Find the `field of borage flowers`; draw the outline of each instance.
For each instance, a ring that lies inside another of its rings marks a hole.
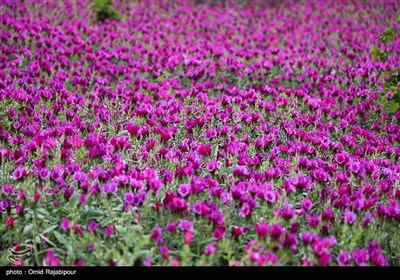
[[[396,19],[400,1],[287,1],[282,3],[259,1],[114,1],[115,20],[98,20],[92,1],[1,0],[0,93],[0,265],[146,265],[306,265],[375,266],[400,265],[400,113],[390,113],[378,101],[383,93],[389,99],[400,97],[396,92],[384,92],[381,72],[399,68],[400,41],[397,37],[389,44],[384,45],[376,39],[388,28],[399,31]],[[374,59],[371,50],[375,46],[389,54],[386,62]],[[33,247],[33,253],[21,254]]]

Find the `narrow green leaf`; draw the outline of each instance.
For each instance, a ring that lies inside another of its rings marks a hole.
[[[62,236],[62,234],[56,231],[54,231],[55,238],[56,238],[59,243],[64,244],[64,245],[68,243],[66,239]]]
[[[41,234],[44,234],[49,233],[58,227],[58,225],[55,225],[51,226],[45,229]]]

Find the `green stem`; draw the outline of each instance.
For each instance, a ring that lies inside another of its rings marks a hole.
[[[34,254],[36,265],[39,266],[40,264],[38,254],[38,250],[37,246],[36,241],[38,235],[37,234],[37,219],[36,210],[36,206],[34,206],[33,209],[33,217],[34,229],[33,238]]]

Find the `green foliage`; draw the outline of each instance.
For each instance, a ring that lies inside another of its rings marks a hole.
[[[400,94],[399,90],[400,86],[400,67],[396,70],[383,71],[379,76],[381,79],[385,79],[383,86],[385,93],[386,94],[379,99],[379,104],[385,107],[389,113],[395,113],[399,111],[400,107]],[[378,41],[385,44],[395,41],[396,30],[392,27],[390,27],[379,36]],[[373,61],[378,57],[381,62],[387,62],[389,55],[387,51],[381,51],[378,47],[373,47],[371,51],[373,55]],[[393,96],[389,101],[387,95],[390,91]],[[397,17],[396,21],[400,23],[400,13]],[[385,50],[387,49],[385,46]]]
[[[114,7],[112,1],[113,0],[94,0],[93,3],[93,7],[95,11],[96,15],[96,20],[100,22],[102,22],[106,20],[112,20],[119,21],[121,20],[121,16],[118,12]]]
[[[386,62],[388,57],[386,53],[385,52],[381,52],[377,47],[374,47],[372,50],[373,56],[373,60],[376,60],[377,56],[381,62]]]
[[[388,29],[381,34],[378,40],[383,43],[393,42],[395,38],[395,31],[392,27]]]

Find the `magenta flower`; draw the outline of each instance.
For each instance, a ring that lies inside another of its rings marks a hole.
[[[172,233],[176,233],[177,229],[177,227],[176,223],[170,223],[166,225],[166,230]]]
[[[105,233],[106,237],[111,237],[114,233],[114,227],[112,226],[107,226],[105,230]]]
[[[185,232],[186,231],[190,231],[191,233],[194,229],[193,222],[186,220],[180,220],[179,227],[179,229]]]
[[[144,266],[148,267],[152,265],[152,259],[150,258],[148,258],[144,260],[143,263]]]
[[[254,224],[254,225],[257,235],[260,239],[264,239],[269,231],[269,225],[265,222],[260,222],[262,223],[258,223]]]
[[[162,231],[160,227],[158,226],[156,226],[156,227],[152,233],[150,237],[150,240],[154,241],[157,245],[161,245],[163,242],[162,235]]]
[[[270,231],[270,235],[272,239],[279,239],[282,234],[283,234],[284,230],[284,229],[281,225],[277,224],[275,224],[271,226]]]
[[[193,241],[194,236],[193,232],[189,231],[185,231],[184,233],[184,237],[185,243],[187,246],[190,246],[192,239]]]
[[[87,196],[85,194],[81,194],[79,198],[79,204],[83,205],[86,204],[87,200]]]
[[[11,216],[9,216],[6,221],[5,226],[10,228],[14,226],[14,218]]]
[[[14,195],[14,188],[11,186],[7,185],[3,185],[2,190],[3,193],[7,195],[12,196]]]
[[[301,234],[301,238],[304,243],[308,245],[308,244],[312,244],[313,243],[315,238],[313,233],[311,232],[304,232],[302,233]]]
[[[313,204],[311,200],[307,198],[303,198],[301,203],[301,207],[306,211],[308,211],[312,208]]]
[[[225,228],[223,227],[218,227],[213,231],[212,236],[215,241],[218,241],[224,238],[225,236]]]
[[[14,171],[12,175],[14,180],[20,180],[27,176],[27,173],[24,167],[17,167],[15,171]]]
[[[351,256],[349,252],[345,251],[340,253],[339,252],[337,259],[338,264],[341,266],[349,266],[350,264]]]
[[[59,260],[56,256],[54,252],[55,251],[49,250],[46,254],[45,262],[47,266],[60,266],[61,264]]]
[[[347,209],[346,209],[344,213],[344,219],[346,223],[350,225],[354,224],[355,220],[356,222],[357,216],[354,212],[353,212]]]
[[[191,192],[191,186],[188,184],[182,184],[179,186],[178,193],[181,197],[185,197],[189,195]]]
[[[162,257],[164,260],[168,260],[169,256],[169,248],[166,246],[162,246],[160,249],[160,253]]]
[[[50,174],[51,174],[49,170],[46,168],[41,168],[39,172],[39,177],[43,180],[48,180],[46,179],[50,178]]]
[[[135,198],[133,193],[129,192],[127,193],[125,193],[124,196],[124,202],[127,204],[133,204],[134,202],[134,198]]]
[[[102,189],[103,194],[107,196],[108,195],[110,195],[116,193],[118,190],[118,185],[115,183],[111,183],[107,184],[104,184],[103,188]]]
[[[353,252],[353,256],[354,262],[355,262],[357,266],[366,266],[366,262],[370,259],[370,257],[368,253],[368,250],[364,249],[355,249]]]
[[[215,245],[210,243],[208,243],[206,247],[206,249],[205,253],[207,257],[208,257],[214,254],[215,252],[216,254],[217,249]]]
[[[218,171],[219,163],[218,161],[214,161],[212,162],[207,162],[206,166],[207,170],[211,173],[214,173],[217,169]]]
[[[96,221],[92,221],[90,222],[89,222],[88,226],[88,230],[90,233],[94,233],[97,229],[97,225]]]
[[[70,227],[70,222],[69,220],[65,218],[65,219],[62,220],[61,224],[61,228],[65,231],[69,231]]]

